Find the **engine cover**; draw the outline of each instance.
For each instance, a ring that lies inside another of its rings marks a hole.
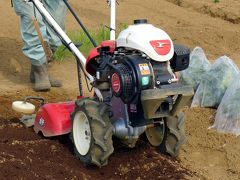
[[[138,96],[142,90],[152,87],[153,77],[153,71],[149,62],[143,58],[142,58],[138,55],[127,55],[125,56],[121,56],[115,59],[115,64],[112,71],[111,76],[111,88],[113,93],[116,97],[120,97],[124,103],[132,102],[133,101],[138,98]]]
[[[174,54],[174,50],[173,43],[171,39],[167,33],[160,29],[155,27],[151,24],[141,23],[142,24],[137,24],[131,25],[120,33],[117,39],[117,47],[119,48],[121,47],[133,49],[143,52],[153,60],[162,62],[167,61],[168,61],[172,58]]]

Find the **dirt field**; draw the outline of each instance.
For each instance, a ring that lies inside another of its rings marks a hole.
[[[18,19],[10,6],[10,2],[6,0],[1,0],[0,5],[0,111],[0,179],[90,179],[224,179],[240,179],[240,138],[229,135],[219,134],[207,128],[213,124],[215,110],[207,109],[183,109],[187,117],[186,131],[188,140],[181,150],[179,157],[175,159],[157,153],[156,150],[142,140],[138,142],[137,147],[133,149],[127,149],[118,143],[114,144],[115,152],[109,160],[109,165],[100,169],[92,167],[85,167],[74,157],[71,142],[66,137],[46,139],[21,125],[18,119],[21,115],[14,113],[11,109],[11,101],[20,99],[28,95],[37,95],[46,98],[46,102],[54,102],[72,100],[78,95],[76,68],[74,60],[70,59],[62,63],[55,63],[51,69],[51,73],[63,80],[64,86],[59,89],[54,89],[46,93],[36,93],[31,90],[31,85],[28,80],[29,62],[22,54],[21,49],[22,45],[18,28]],[[130,24],[133,19],[146,18],[154,25],[167,31],[175,42],[182,43],[190,47],[202,46],[211,62],[218,57],[225,54],[231,57],[240,68],[240,2],[236,0],[221,0],[218,4],[210,0],[195,1],[187,0],[119,0],[120,4],[117,8],[117,22]],[[108,24],[108,8],[105,1],[89,0],[69,0],[83,21],[91,30],[102,24]],[[68,30],[77,29],[77,25],[69,15],[66,22]]]

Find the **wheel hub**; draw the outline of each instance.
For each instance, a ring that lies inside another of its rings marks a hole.
[[[76,147],[79,153],[83,156],[87,154],[90,148],[91,140],[91,130],[89,122],[87,117],[85,113],[81,111],[79,111],[75,116],[73,123],[73,136],[75,144]]]

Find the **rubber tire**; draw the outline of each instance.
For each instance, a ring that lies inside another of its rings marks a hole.
[[[107,165],[109,156],[113,153],[114,150],[112,141],[113,127],[109,119],[107,108],[106,108],[97,101],[89,98],[85,98],[83,99],[77,100],[75,104],[76,104],[75,111],[72,113],[71,118],[73,121],[77,112],[81,111],[84,112],[88,119],[90,125],[91,135],[91,139],[90,146],[89,150],[87,154],[83,156],[80,154],[76,148],[74,141],[73,134],[73,130],[70,134],[70,137],[74,145],[74,150],[76,157],[80,159],[80,161],[84,163],[84,165],[95,165],[99,167]]]
[[[163,140],[159,147],[160,147],[160,151],[165,154],[169,154],[169,155],[174,157],[178,155],[181,145],[182,145],[186,142],[185,127],[185,116],[183,112],[181,112],[176,115],[177,116],[172,116],[168,117],[164,120],[165,126],[165,132]]]

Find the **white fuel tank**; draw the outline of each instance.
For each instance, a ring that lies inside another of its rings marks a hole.
[[[117,41],[117,47],[124,47],[134,49],[136,49],[144,53],[150,57],[152,59],[156,61],[162,61],[160,62],[168,61],[173,57],[174,53],[174,48],[173,43],[171,39],[167,33],[160,29],[153,26],[153,25],[145,23],[139,23],[141,24],[137,24],[131,25],[120,33],[116,41]]]

